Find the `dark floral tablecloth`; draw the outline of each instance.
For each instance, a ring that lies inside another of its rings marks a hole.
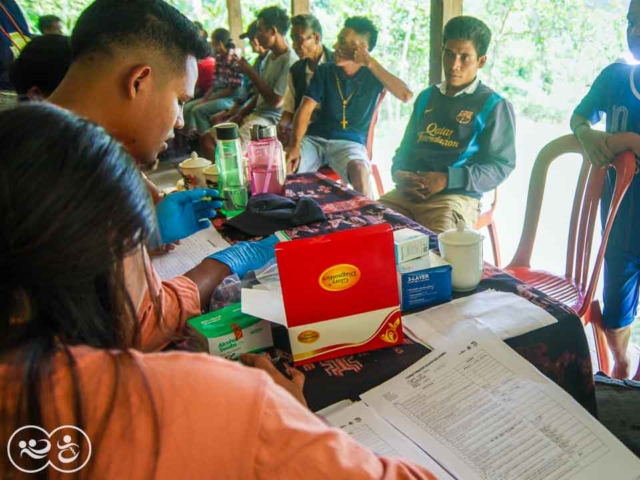
[[[557,319],[557,323],[508,340],[506,343],[562,388],[591,413],[596,415],[596,401],[590,353],[583,326],[575,312],[497,268],[486,264],[483,279],[476,292],[490,289],[517,294],[543,308]],[[305,395],[311,408],[315,411],[347,398],[355,400],[364,392],[396,375],[429,352],[426,347],[406,339],[404,344],[394,347],[307,365],[300,367],[306,374]],[[388,222],[395,230],[409,227],[429,234],[433,246],[437,246],[436,235],[405,217],[336,183],[319,173],[294,175],[287,178],[286,193],[289,197],[309,196],[317,201],[323,209],[328,221],[292,229],[287,232],[291,238],[301,238]],[[223,229],[222,233],[231,242],[247,239],[236,231]],[[286,333],[282,330],[274,330],[276,344],[286,350]]]

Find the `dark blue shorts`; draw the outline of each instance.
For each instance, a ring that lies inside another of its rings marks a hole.
[[[640,283],[640,257],[614,247],[608,247],[605,257],[604,278],[604,298],[603,321],[606,327],[613,329],[626,327],[632,323],[637,313]]]

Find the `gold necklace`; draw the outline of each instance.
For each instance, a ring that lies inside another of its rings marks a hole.
[[[351,99],[355,93],[358,87],[358,83],[352,92],[349,97],[345,99],[340,83],[340,81],[337,73],[334,72],[335,77],[339,95],[342,101],[342,120],[341,124],[344,131],[349,123],[346,119],[346,108],[348,103]]]

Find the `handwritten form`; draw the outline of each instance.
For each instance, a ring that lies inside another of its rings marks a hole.
[[[473,335],[451,337],[446,350],[436,350],[394,378],[362,395],[362,399],[381,416],[434,458],[455,477],[461,479],[540,480],[599,479],[640,480],[640,461],[574,400],[492,334],[479,331]]]
[[[212,227],[202,230],[183,240],[177,245],[175,250],[152,258],[152,263],[161,278],[165,280],[182,275],[193,268],[200,263],[208,256],[218,251],[228,247],[229,243],[225,241],[215,228]]]
[[[439,479],[453,479],[448,473],[426,453],[376,414],[362,402],[357,402],[326,415],[325,419],[333,426],[342,429],[359,443],[381,456],[393,456],[405,458],[428,469]]]

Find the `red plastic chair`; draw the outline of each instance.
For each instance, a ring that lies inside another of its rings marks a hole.
[[[496,187],[494,191],[494,197],[490,209],[484,212],[481,212],[474,227],[477,230],[487,227],[491,241],[494,260],[494,265],[497,267],[501,267],[501,258],[498,235],[494,215],[497,205],[498,191]]]
[[[386,90],[383,90],[379,96],[374,110],[367,137],[367,142],[366,146],[369,159],[371,163],[372,172],[376,185],[376,187],[380,196],[384,195],[384,189],[380,173],[377,165],[373,161],[373,145],[375,129],[380,109],[386,94]],[[319,171],[326,176],[339,183],[343,183],[338,174],[330,166],[322,166]]]
[[[574,135],[566,135],[551,142],[542,149],[535,162],[530,181],[524,225],[519,245],[514,257],[506,271],[523,281],[573,309],[586,325],[592,323],[595,333],[596,347],[600,369],[606,373],[610,371],[607,343],[602,324],[602,314],[599,301],[593,299],[602,267],[609,234],[620,203],[632,180],[635,172],[635,156],[630,152],[621,153],[609,167],[593,168]],[[530,261],[538,225],[548,169],[550,164],[560,156],[569,153],[577,153],[583,156],[582,165],[577,184],[569,228],[566,266],[564,274],[556,274],[531,268]],[[598,220],[598,207],[605,179],[607,168],[616,168],[616,184],[595,264],[589,275],[589,269],[594,227]]]

